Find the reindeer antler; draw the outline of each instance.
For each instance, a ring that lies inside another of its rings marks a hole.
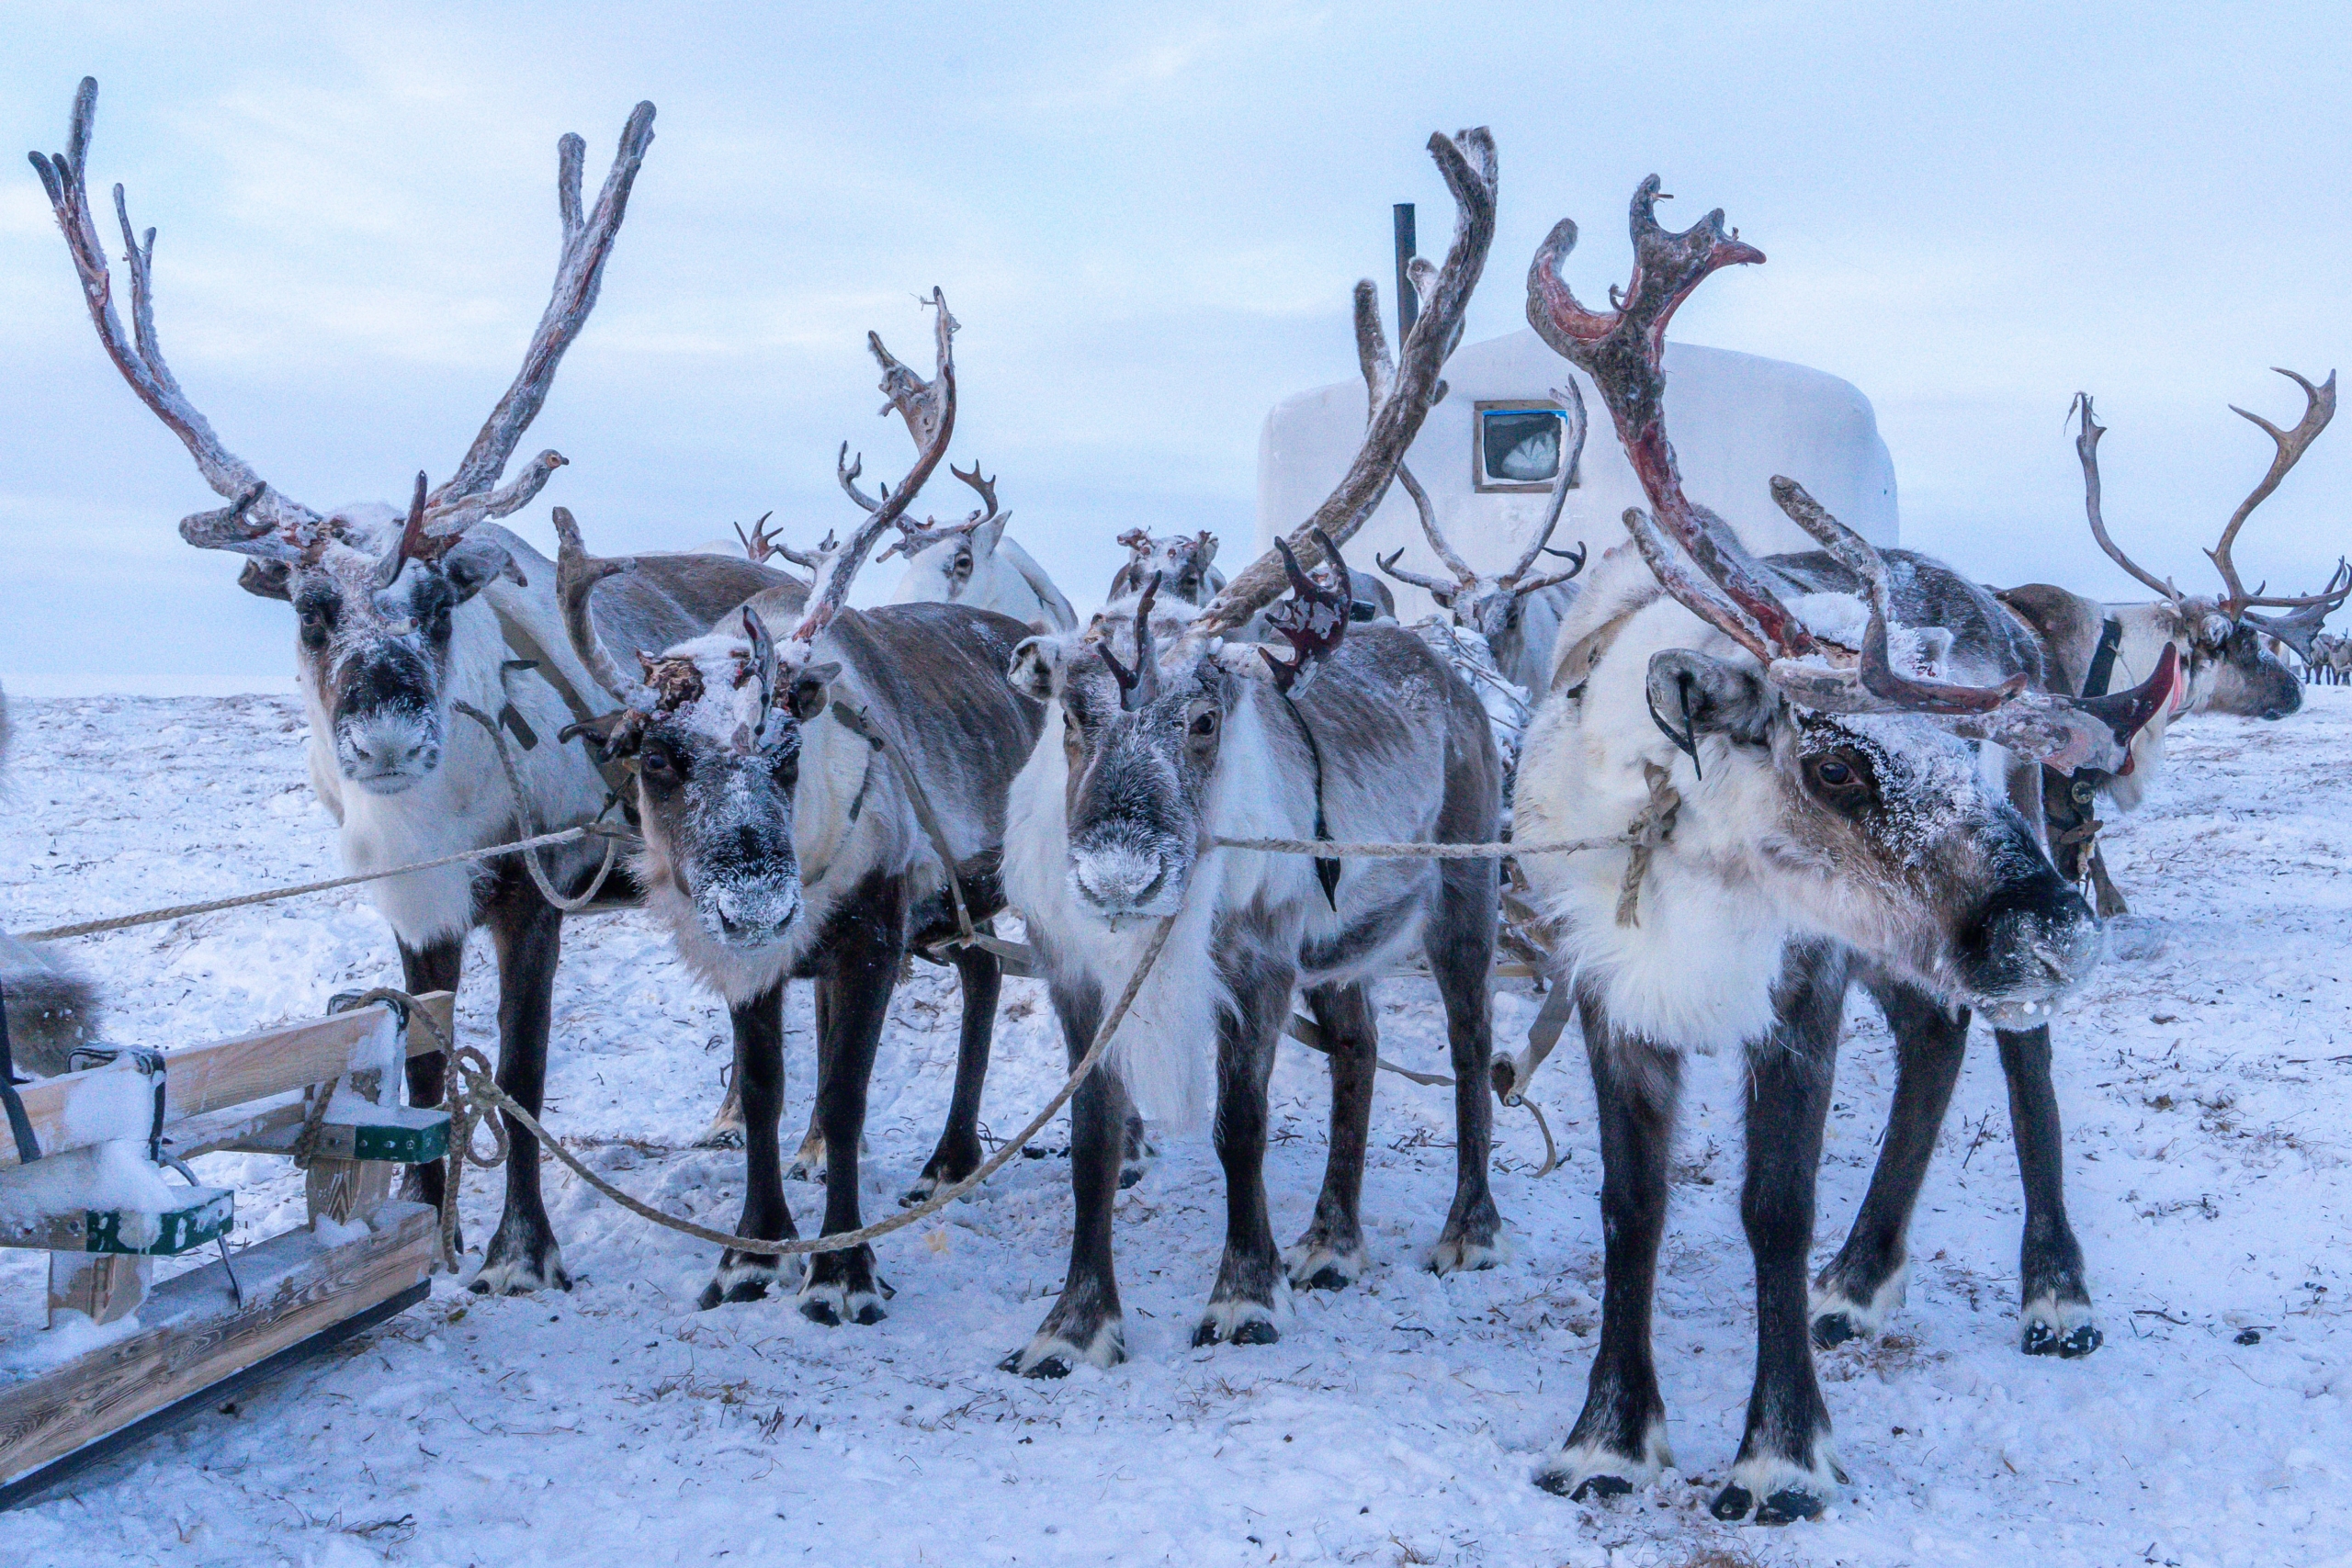
[[[626,673],[605,650],[590,615],[589,595],[596,583],[608,577],[634,570],[635,562],[628,558],[607,559],[589,556],[572,513],[560,505],[552,510],[552,520],[559,541],[557,592],[561,615],[572,647],[595,680],[626,709],[642,714],[653,712],[659,698],[650,687]]]
[[[208,485],[233,506],[190,515],[179,526],[189,544],[291,562],[325,547],[322,515],[275,491],[243,459],[228,450],[202,413],[189,401],[163,355],[153,324],[152,264],[155,230],[148,229],[142,238],[130,228],[122,186],[114,186],[116,214],[122,232],[131,287],[132,333],[126,333],[114,308],[108,267],[90,209],[85,172],[98,88],[94,77],[84,77],[74,96],[66,149],[51,156],[29,152],[64,238],[101,344],[136,394],[185,444]]]
[[[876,333],[868,333],[868,347],[882,370],[881,388],[888,400],[881,412],[898,412],[918,446],[917,457],[895,493],[872,506],[846,546],[834,547],[831,536],[819,548],[815,575],[802,618],[787,640],[798,651],[786,656],[801,659],[845,603],[853,580],[884,531],[895,525],[942,460],[952,437],[956,409],[956,386],[951,338],[957,327],[940,289],[934,287],[929,303],[935,311],[935,369],[933,378],[926,383],[889,353]],[[860,462],[839,463],[836,468],[844,486],[862,506],[866,503],[848,483],[860,470]]]
[[[330,541],[322,515],[276,491],[226,446],[182,390],[161,351],[153,320],[152,266],[155,231],[133,231],[121,186],[112,192],[130,279],[131,333],[126,334],[114,309],[108,268],[89,207],[85,167],[95,114],[96,83],[85,76],[76,93],[66,151],[53,155],[30,154],[65,238],[100,343],[136,394],[186,445],[208,485],[236,504],[184,518],[179,530],[188,544],[288,562],[315,560]],[[616,163],[594,212],[583,220],[579,196],[582,142],[568,134],[560,145],[559,195],[565,238],[555,289],[517,375],[450,480],[429,495],[422,527],[405,526],[393,560],[438,558],[473,524],[510,514],[529,502],[565,458],[544,451],[508,484],[496,485],[515,446],[541,406],[561,355],[593,308],[603,270],[650,134],[654,107],[640,102],[624,131]]]
[[[512,485],[492,490],[514,449],[543,405],[559,364],[593,309],[600,288],[602,274],[622,222],[633,184],[651,139],[655,106],[640,101],[623,128],[614,162],[594,208],[582,215],[582,179],[585,143],[576,133],[560,139],[558,194],[562,242],[551,296],[527,347],[519,372],[492,411],[451,477],[428,499],[434,534],[452,535],[473,522],[509,514],[529,502],[563,457],[552,452],[542,453]]]
[[[1755,652],[1764,641],[1800,655],[1812,651],[1811,634],[1781,605],[1754,560],[1719,520],[1684,496],[1678,461],[1664,428],[1662,356],[1666,328],[1675,310],[1705,276],[1725,265],[1762,263],[1764,254],[1725,230],[1720,208],[1679,233],[1662,229],[1654,217],[1661,181],[1653,174],[1636,188],[1628,215],[1635,255],[1633,276],[1624,290],[1611,289],[1613,311],[1593,312],[1577,302],[1559,270],[1578,239],[1576,222],[1563,218],[1540,246],[1528,273],[1528,320],[1547,344],[1594,380],[1660,525],[1754,626],[1736,637]]]
[[[2292,609],[2329,601],[2330,595],[2277,598],[2245,593],[2231,556],[2236,536],[2252,512],[2267,498],[2332,420],[2336,405],[2336,377],[2333,371],[2320,387],[2292,370],[2272,367],[2293,381],[2305,392],[2306,409],[2294,429],[2286,432],[2257,414],[2232,404],[2232,410],[2270,435],[2276,449],[2269,469],[2232,514],[2216,547],[2208,553],[2223,580],[2227,592],[2220,608],[2235,619],[2249,606]]]
[[[2109,558],[2135,580],[2165,595],[2177,609],[2185,597],[2169,580],[2161,579],[2135,563],[2115,544],[2104,525],[2101,481],[2097,455],[2098,445],[2107,429],[2096,423],[2091,393],[2078,390],[2069,411],[2070,416],[2079,415],[2076,448],[2084,474],[2086,517],[2096,540]]]
[[[2289,615],[2268,618],[2247,609],[2241,617],[2260,630],[2291,645],[2308,662],[2312,655],[2312,639],[2318,635],[2328,615],[2342,605],[2347,595],[2352,595],[2352,564],[2341,558],[2322,593],[2306,597],[2305,603]]]
[[[1870,614],[1860,649],[1846,650],[1818,639],[1782,603],[1768,577],[1720,517],[1686,497],[1663,417],[1665,327],[1674,310],[1707,275],[1722,265],[1762,261],[1762,254],[1724,231],[1720,209],[1679,235],[1662,231],[1653,218],[1658,181],[1652,175],[1636,191],[1630,216],[1636,260],[1634,277],[1609,314],[1587,310],[1575,300],[1558,269],[1577,237],[1573,221],[1557,223],[1530,266],[1529,320],[1554,348],[1593,377],[1654,511],[1628,508],[1623,521],[1648,565],[1671,596],[1757,656],[1771,683],[1802,706],[1833,712],[1913,712],[1942,719],[1957,733],[1994,742],[2065,771],[2086,762],[2113,772],[2122,766],[2132,734],[2169,695],[2177,666],[2168,643],[2151,682],[2113,697],[2084,700],[2027,690],[2023,674],[1981,689],[1894,669],[1890,656],[1893,616],[1886,565],[1874,547],[1827,513],[1794,481],[1775,477],[1770,491],[1782,510],[1857,579]]]
[[[2317,595],[2274,597],[2245,592],[2231,554],[2235,541],[2247,518],[2271,493],[2332,420],[2336,405],[2336,377],[2332,370],[2324,383],[2317,385],[2292,370],[2272,367],[2302,389],[2307,405],[2296,426],[2286,431],[2250,411],[2233,405],[2231,410],[2262,429],[2273,441],[2276,450],[2268,470],[2231,515],[2215,547],[2206,552],[2222,580],[2224,592],[2213,604],[2214,612],[2233,622],[2244,619],[2250,606],[2299,610],[2324,606],[2323,613],[2343,603],[2352,584],[2338,588],[2333,576],[2328,590]],[[2095,537],[2110,558],[2142,583],[2164,593],[2177,610],[2187,600],[2171,581],[2161,579],[2131,560],[2110,539],[2103,521],[2097,446],[2105,430],[2094,421],[2090,393],[2078,391],[2070,412],[2079,412],[2081,423],[2076,444],[2085,476],[2086,514]]]
[[[1496,150],[1489,131],[1480,128],[1430,138],[1428,147],[1458,206],[1454,236],[1442,269],[1417,259],[1410,274],[1420,300],[1419,313],[1400,344],[1400,357],[1391,362],[1374,284],[1365,279],[1354,287],[1354,317],[1360,361],[1370,394],[1366,434],[1346,474],[1316,512],[1283,542],[1310,566],[1323,558],[1317,533],[1344,545],[1381,502],[1428,412],[1442,394],[1441,369],[1459,340],[1467,304],[1479,278],[1494,232],[1497,184]],[[1201,639],[1236,630],[1283,591],[1286,562],[1271,550],[1233,579],[1192,624],[1187,637]]]
[[[968,473],[950,466],[951,475],[975,491],[985,503],[958,523],[944,525],[930,518],[918,525],[901,514],[897,523],[901,536],[881,551],[876,560],[885,559],[897,553],[910,558],[930,547],[959,535],[967,536],[989,523],[1009,518],[1009,513],[1000,512],[993,478],[982,478],[978,463]]]

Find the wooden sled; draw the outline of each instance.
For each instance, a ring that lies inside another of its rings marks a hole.
[[[236,1391],[424,1301],[438,1247],[438,1214],[390,1195],[400,1166],[439,1159],[447,1150],[449,1115],[399,1104],[407,1033],[396,1009],[379,1003],[235,1039],[167,1053],[124,1052],[104,1065],[28,1085],[21,1093],[43,1157],[28,1166],[0,1135],[0,1246],[49,1251],[48,1328],[0,1340],[0,1509],[48,1494],[81,1468],[216,1404]],[[232,1190],[165,1183],[153,1154],[171,1162],[219,1151],[293,1155],[311,1129],[307,1224],[152,1285],[155,1259],[220,1249],[235,1214]],[[447,1031],[455,999],[446,991],[421,999]]]

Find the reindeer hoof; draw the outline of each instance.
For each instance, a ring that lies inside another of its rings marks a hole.
[[[1034,1379],[1058,1380],[1069,1377],[1073,1369],[1070,1359],[1060,1354],[1046,1354],[1024,1366],[1025,1351],[1015,1351],[997,1363],[997,1370]]]
[[[2064,1301],[2044,1296],[2034,1301],[2024,1310],[2020,1343],[2022,1353],[2031,1356],[2054,1356],[2069,1359],[2086,1357],[2102,1347],[2105,1337],[2093,1318],[2091,1306],[2085,1302]]]
[[[1845,1312],[1832,1312],[1816,1316],[1812,1323],[1811,1337],[1814,1347],[1818,1349],[1827,1349],[1851,1340],[1867,1337],[1866,1330]]]
[[[1747,1489],[1734,1483],[1723,1488],[1710,1506],[1710,1513],[1720,1521],[1736,1522],[1748,1517],[1752,1512],[1755,1524],[1765,1526],[1780,1526],[1819,1517],[1826,1506],[1826,1500],[1808,1490],[1793,1487],[1781,1489],[1767,1495],[1759,1505]]]
[[[1534,1483],[1541,1488],[1576,1502],[1604,1501],[1629,1495],[1636,1489],[1634,1483],[1623,1477],[1607,1473],[1589,1475],[1575,1483],[1572,1489],[1569,1476],[1538,1473]]]
[[[1364,1254],[1360,1243],[1347,1247],[1303,1240],[1286,1251],[1283,1259],[1293,1290],[1340,1290],[1348,1287],[1364,1271]]]
[[[1241,1299],[1212,1303],[1191,1340],[1195,1348],[1224,1343],[1238,1346],[1260,1346],[1278,1343],[1281,1337],[1271,1308],[1263,1303]]]

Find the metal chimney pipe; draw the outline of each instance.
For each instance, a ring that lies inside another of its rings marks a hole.
[[[1409,266],[1417,253],[1417,243],[1414,203],[1396,203],[1393,207],[1399,348],[1417,320],[1419,306],[1418,294],[1411,281]]]

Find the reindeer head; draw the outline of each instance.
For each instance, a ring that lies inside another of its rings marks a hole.
[[[2289,597],[2264,596],[2265,583],[2247,592],[2232,558],[2233,545],[2247,518],[2273,491],[2333,418],[2336,403],[2335,374],[2318,386],[2293,371],[2275,367],[2306,395],[2306,410],[2296,426],[2288,431],[2243,408],[2231,407],[2273,440],[2274,457],[2265,475],[2233,512],[2214,547],[2206,552],[2222,581],[2219,595],[2184,594],[2169,578],[2161,578],[2134,563],[2110,538],[2103,519],[2098,445],[2106,429],[2096,423],[2090,394],[2077,393],[2073,409],[2081,417],[2076,446],[2085,479],[2086,516],[2095,537],[2108,556],[2137,581],[2163,594],[2174,613],[2173,638],[2187,664],[2187,705],[2278,719],[2297,711],[2302,699],[2301,682],[2261,645],[2263,635],[2277,637],[2305,652],[2325,616],[2352,594],[2352,569],[2342,560],[2321,593]],[[2286,609],[2291,614],[2273,618],[2255,613],[2260,608]]]
[[[65,152],[32,157],[65,239],[102,345],[137,394],[187,446],[207,483],[233,505],[185,518],[179,531],[189,545],[249,556],[239,582],[251,592],[288,602],[298,614],[298,662],[302,682],[343,777],[373,794],[400,794],[434,771],[443,751],[456,612],[497,575],[522,578],[503,547],[466,531],[521,509],[566,459],[544,451],[508,484],[497,482],[544,400],[560,360],[588,315],[651,131],[654,106],[640,102],[624,128],[615,163],[594,209],[582,216],[581,181],[584,142],[570,134],[560,141],[559,197],[564,239],[553,293],[514,379],[449,480],[431,491],[422,473],[404,517],[388,508],[352,507],[323,516],[275,491],[225,446],[182,390],[161,351],[153,316],[152,262],[155,231],[133,231],[121,186],[112,192],[130,278],[131,332],[126,333],[114,307],[110,275],[89,205],[85,169],[97,96],[95,79],[84,79],[74,103]]]
[[[447,721],[456,613],[495,576],[524,581],[506,548],[493,539],[432,528],[426,475],[419,473],[406,519],[390,519],[392,540],[378,554],[370,509],[347,509],[325,518],[318,539],[287,556],[254,554],[239,579],[248,592],[290,602],[298,615],[297,658],[300,683],[326,724],[325,737],[343,778],[373,794],[398,795],[431,773],[441,760]],[[220,537],[218,547],[252,549],[278,536],[242,537],[233,534],[258,489],[236,507],[188,519],[182,531],[194,544]],[[550,452],[540,460],[550,470],[563,460]]]
[[[1655,222],[1656,177],[1637,189],[1631,209],[1634,274],[1609,312],[1581,307],[1559,274],[1577,228],[1564,220],[1539,250],[1529,275],[1529,321],[1552,346],[1594,379],[1652,507],[1626,511],[1623,522],[1655,581],[1715,634],[1692,640],[1678,616],[1648,616],[1646,668],[1620,667],[1577,698],[1629,757],[1652,724],[1690,757],[1696,774],[1675,829],[1677,854],[1739,883],[1790,926],[1830,934],[2007,1023],[2037,1016],[2088,970],[2098,947],[2089,910],[2055,874],[2026,819],[1985,781],[1972,741],[1992,741],[2030,762],[2120,770],[2132,735],[2171,695],[2177,662],[2168,650],[2147,685],[2109,698],[2071,700],[2035,691],[2001,637],[1998,606],[1954,573],[1916,556],[1883,557],[1785,478],[1772,481],[1775,502],[1822,547],[1824,556],[1756,561],[1719,517],[1687,498],[1663,421],[1665,327],[1677,306],[1713,269],[1764,258],[1724,229],[1718,210],[1680,234]],[[1897,603],[1928,627],[1916,632],[1897,623]],[[1953,675],[1993,676],[1994,684],[1961,683]]]
[[[650,887],[684,898],[704,935],[732,950],[771,949],[791,939],[806,897],[795,837],[806,728],[826,711],[841,665],[813,659],[814,647],[844,605],[857,569],[933,474],[952,436],[956,397],[951,340],[956,324],[935,288],[937,368],[933,381],[922,381],[869,333],[868,345],[883,370],[881,387],[918,443],[918,459],[897,493],[877,503],[845,545],[829,536],[806,561],[816,570],[800,618],[781,645],[771,636],[756,600],[709,633],[659,654],[638,653],[640,674],[625,673],[605,649],[589,615],[589,593],[598,581],[631,569],[633,561],[590,558],[570,512],[558,507],[558,595],[573,648],[622,709],[589,728],[605,756],[627,761],[635,775]],[[839,467],[845,484],[857,467],[845,461]]]
[[[1495,576],[1479,573],[1450,545],[1438,526],[1430,499],[1408,468],[1399,465],[1398,479],[1413,501],[1424,536],[1451,575],[1444,580],[1399,568],[1403,547],[1374,560],[1386,575],[1424,589],[1457,626],[1476,631],[1487,641],[1500,668],[1515,669],[1529,598],[1577,577],[1586,562],[1583,546],[1566,551],[1550,549],[1549,541],[1560,519],[1568,490],[1574,487],[1588,429],[1581,391],[1572,380],[1551,394],[1566,411],[1567,428],[1545,518],[1532,543],[1510,570]],[[1569,560],[1567,569],[1538,574],[1533,569],[1544,553]]]
[[[1304,692],[1319,662],[1339,649],[1351,615],[1351,579],[1339,549],[1377,506],[1441,388],[1438,373],[1455,344],[1492,236],[1497,185],[1492,138],[1481,129],[1431,137],[1428,147],[1458,203],[1457,231],[1442,269],[1417,259],[1409,271],[1421,309],[1392,363],[1373,283],[1359,282],[1353,300],[1359,360],[1371,394],[1366,436],[1344,477],[1311,518],[1197,609],[1170,597],[1164,570],[1145,578],[1139,598],[1112,605],[1083,634],[1034,637],[1015,649],[1009,677],[1026,694],[1060,704],[1066,760],[1069,885],[1080,906],[1112,923],[1175,910],[1213,835],[1213,803],[1225,773],[1228,729],[1256,723],[1256,694],[1266,684],[1285,694]],[[1266,623],[1292,646],[1288,660],[1262,646],[1225,641],[1287,587],[1294,597],[1269,612]],[[1124,538],[1139,563],[1159,547],[1137,530]],[[1207,567],[1205,549],[1185,549],[1186,563]],[[1133,667],[1122,662],[1117,644],[1133,647]]]
[[[1154,578],[1159,579],[1159,592],[1170,599],[1196,606],[1204,606],[1226,586],[1227,579],[1214,566],[1219,540],[1211,532],[1157,537],[1141,528],[1133,528],[1119,536],[1118,542],[1129,550],[1130,558],[1114,575],[1107,597],[1112,604],[1136,595]]]
[[[1112,923],[1174,911],[1213,833],[1214,801],[1228,727],[1255,720],[1244,710],[1261,683],[1285,694],[1305,691],[1320,661],[1338,649],[1350,619],[1348,592],[1302,569],[1286,540],[1276,540],[1295,596],[1273,609],[1267,620],[1295,650],[1288,660],[1261,644],[1204,642],[1193,635],[1196,611],[1180,600],[1159,607],[1160,578],[1149,578],[1138,598],[1105,608],[1082,636],[1039,636],[1016,648],[1011,670],[1016,690],[1061,706],[1070,886],[1080,906]],[[1348,581],[1337,543],[1317,530],[1334,581]],[[1131,637],[1134,664],[1122,664],[1115,645]]]

